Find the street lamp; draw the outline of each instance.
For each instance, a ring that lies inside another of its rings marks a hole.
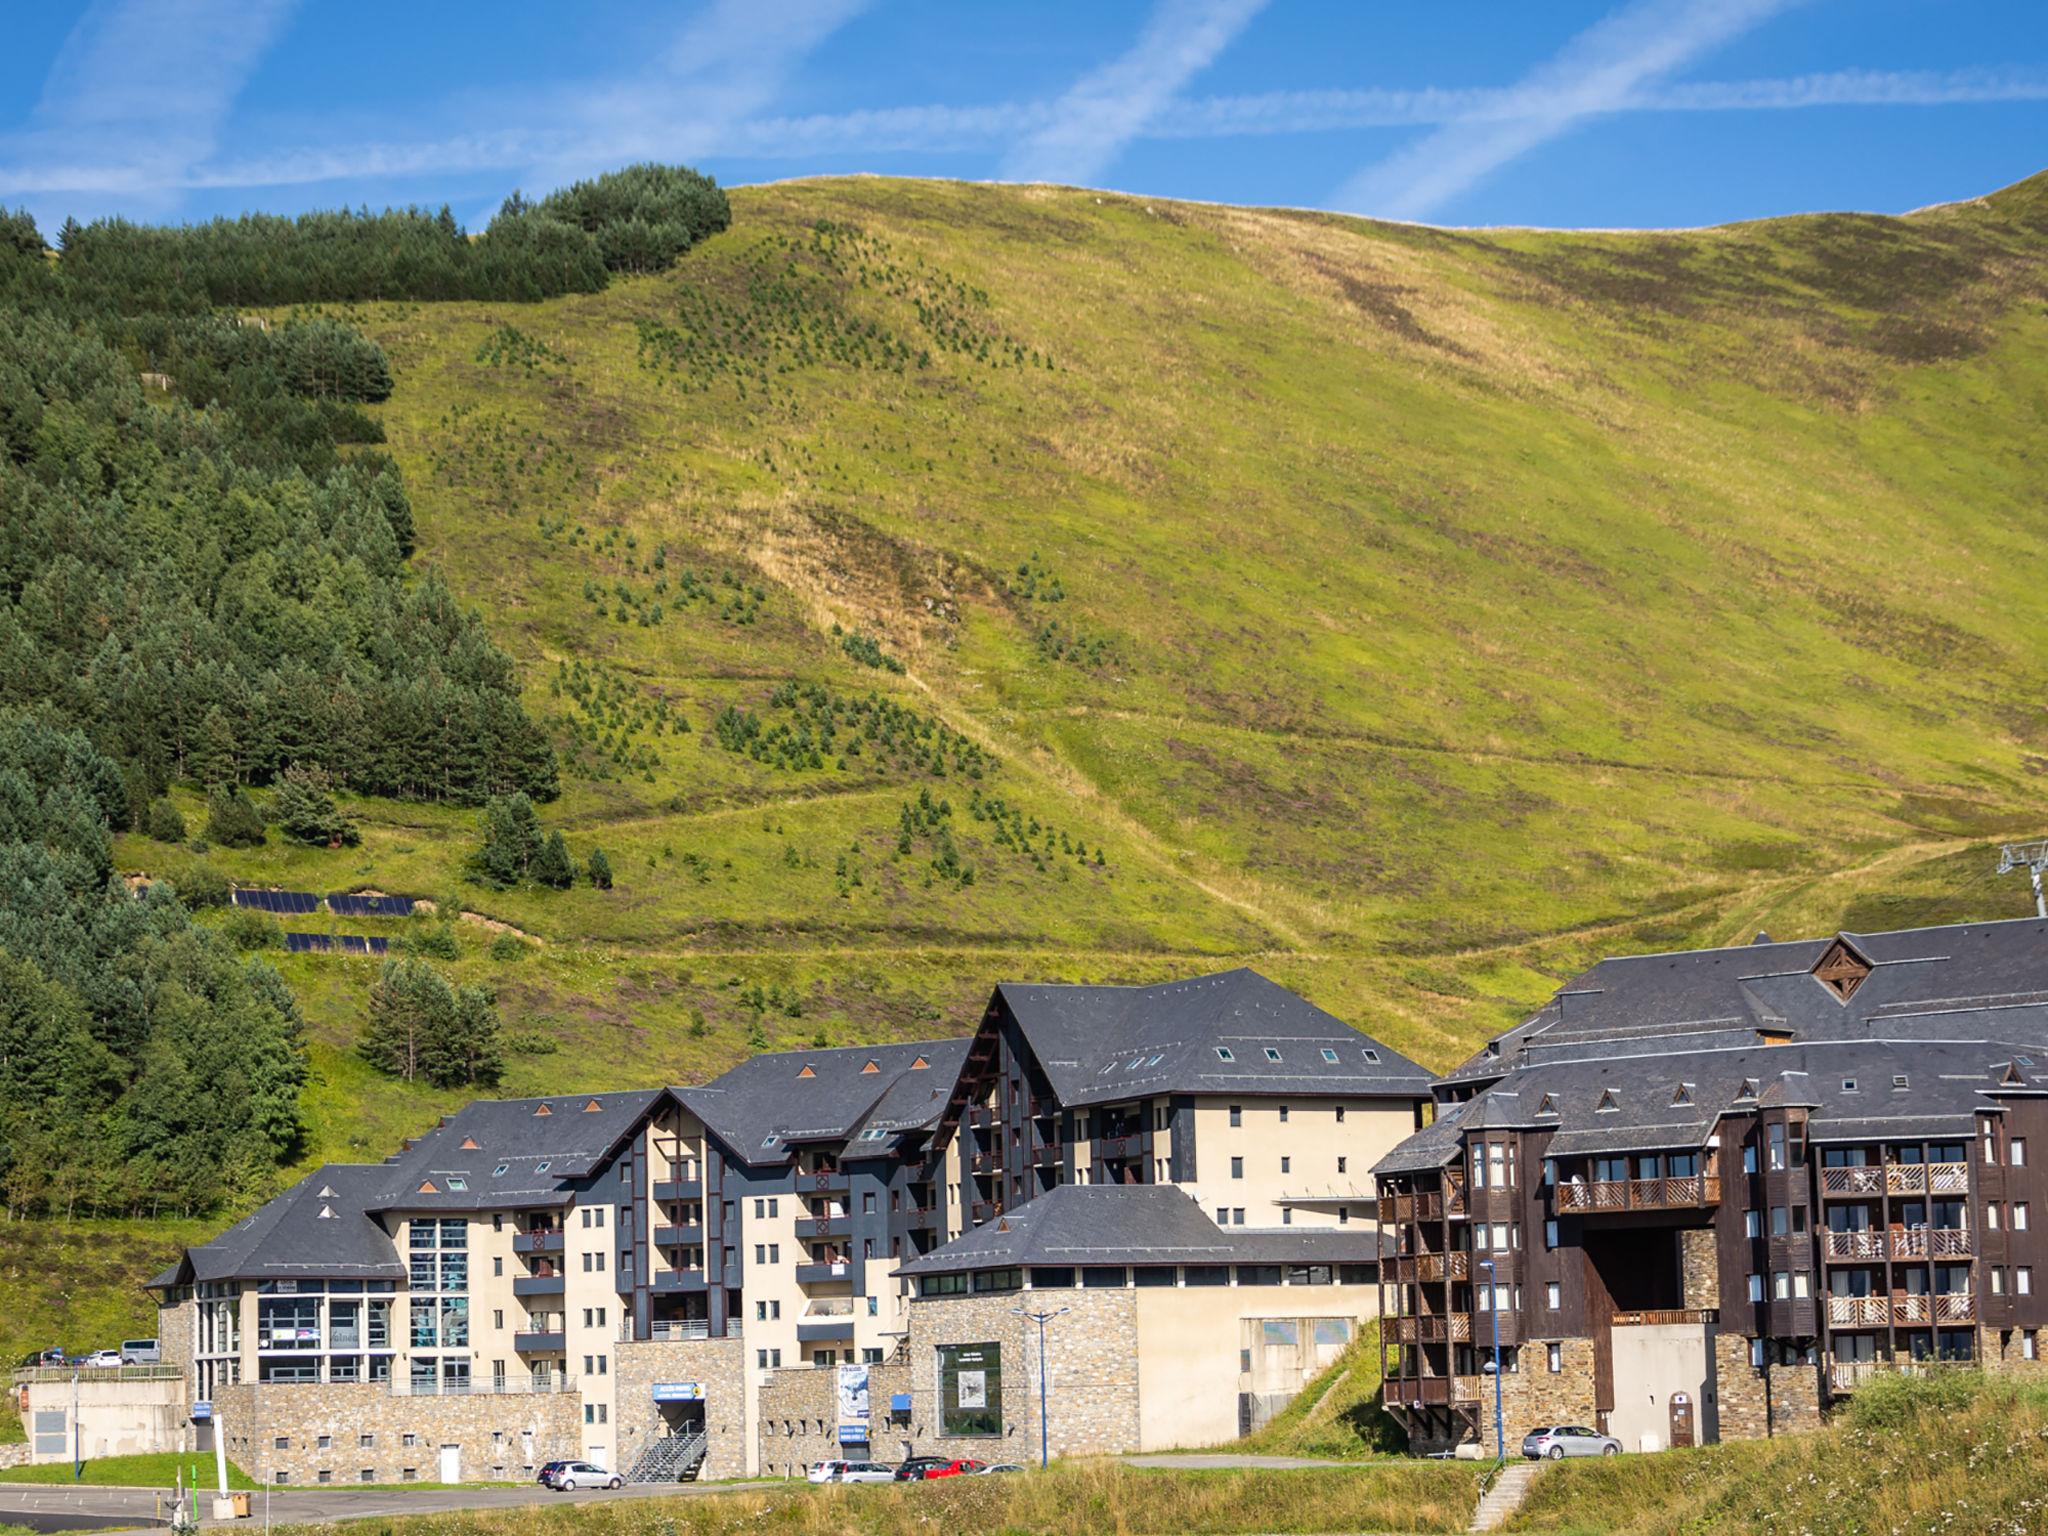
[[[1487,1274],[1492,1324],[1492,1365],[1495,1382],[1495,1425],[1497,1461],[1505,1463],[1503,1399],[1499,1331],[1499,1300],[1497,1279],[1493,1260],[1481,1259],[1477,1266]]]
[[[1047,1413],[1046,1326],[1052,1320],[1071,1311],[1068,1306],[1049,1312],[1031,1312],[1022,1307],[1011,1309],[1014,1315],[1037,1323],[1039,1337],[1038,1376],[1040,1404],[1041,1442],[1041,1468],[1045,1468],[1049,1463],[1049,1439]]]

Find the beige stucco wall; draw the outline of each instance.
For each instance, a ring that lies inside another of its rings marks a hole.
[[[1337,1226],[1339,1206],[1349,1206],[1351,1226],[1375,1227],[1373,1164],[1414,1130],[1413,1110],[1408,1106],[1322,1097],[1286,1099],[1204,1096],[1195,1103],[1196,1178],[1180,1184],[1213,1217],[1222,1208],[1244,1208],[1246,1226],[1279,1226],[1283,1210],[1292,1204],[1294,1225]],[[1231,1127],[1228,1110],[1233,1102],[1242,1108],[1242,1125]],[[1244,1177],[1231,1177],[1231,1158],[1244,1158]],[[1335,1118],[1340,1103],[1346,1112],[1341,1125]]]
[[[1712,1411],[1716,1371],[1710,1327],[1702,1323],[1613,1327],[1612,1331],[1613,1406],[1607,1429],[1629,1451],[1664,1449],[1670,1445],[1669,1415],[1671,1394],[1682,1391],[1692,1399],[1694,1443],[1707,1443],[1707,1415]],[[1524,1349],[1522,1371],[1542,1362]]]
[[[65,1462],[73,1456],[72,1426],[75,1406],[77,1453],[88,1460],[109,1456],[162,1452],[179,1449],[185,1416],[186,1383],[182,1375],[133,1380],[135,1373],[81,1372],[75,1386],[71,1379],[29,1382],[25,1387],[24,1424],[31,1432],[29,1460],[44,1463]],[[39,1413],[58,1412],[65,1416],[65,1444],[58,1453],[35,1453],[33,1431]]]

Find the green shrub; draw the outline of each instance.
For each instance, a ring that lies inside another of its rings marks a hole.
[[[238,786],[227,785],[214,788],[208,796],[209,815],[205,834],[208,842],[236,848],[261,846],[265,841],[265,829],[262,816],[247,793]]]
[[[198,861],[181,866],[169,876],[169,882],[185,906],[193,910],[227,905],[231,897],[232,886],[226,875],[209,863]]]
[[[315,846],[354,846],[361,840],[356,826],[340,811],[331,794],[332,780],[318,764],[293,764],[283,770],[273,801],[273,810],[282,832],[293,841]]]
[[[281,930],[275,920],[263,912],[246,908],[234,908],[225,917],[221,926],[222,933],[238,951],[251,952],[279,946],[281,940]]]
[[[408,954],[446,960],[455,960],[460,954],[453,922],[445,920],[436,922],[420,919],[412,922],[405,934],[401,936],[398,947]]]
[[[1922,1375],[1911,1375],[1901,1372],[1877,1372],[1859,1383],[1848,1410],[1849,1423],[1858,1428],[1869,1430],[1898,1430],[1919,1419],[1938,1419],[1965,1409],[1985,1390],[1986,1379],[1981,1371],[1951,1366]]]
[[[494,961],[509,962],[523,959],[527,951],[527,945],[515,934],[505,932],[496,936],[489,947],[488,953]]]
[[[161,798],[152,802],[148,808],[146,826],[147,835],[158,841],[173,844],[182,843],[188,833],[182,814],[170,800]]]

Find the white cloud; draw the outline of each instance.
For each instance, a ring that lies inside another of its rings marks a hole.
[[[1502,117],[1451,123],[1352,178],[1331,199],[1332,206],[1393,218],[1424,218],[1506,164],[1591,117],[1623,110],[1641,90],[1766,20],[1797,0],[1640,0],[1585,29],[1506,93],[1510,100]]]
[[[179,185],[193,167],[214,153],[222,123],[251,73],[282,30],[292,8],[291,0],[107,0],[90,8],[71,29],[48,75],[40,98],[25,129],[0,138],[0,187],[24,191],[121,189],[145,193]]]
[[[1085,183],[1094,180],[1196,74],[1207,68],[1264,6],[1267,0],[1160,0],[1131,50],[1079,80],[1051,107],[1050,119],[1011,151],[1001,171],[1007,180]]]

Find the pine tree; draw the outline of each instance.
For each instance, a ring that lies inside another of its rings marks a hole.
[[[593,849],[588,860],[588,873],[592,885],[601,890],[609,890],[613,888],[613,875],[610,863],[602,849]]]
[[[236,785],[215,786],[208,799],[209,815],[204,835],[209,842],[229,847],[253,847],[263,845],[266,836],[263,819],[249,796]]]
[[[319,765],[292,765],[283,771],[273,801],[273,812],[282,832],[290,839],[314,846],[354,846],[361,840],[357,828],[340,810],[331,796],[331,779]]]
[[[543,845],[538,819],[531,800],[523,791],[512,795],[493,797],[486,804],[482,817],[483,843],[473,859],[473,867],[483,880],[502,889],[526,878]]]
[[[147,829],[149,836],[158,841],[173,844],[183,842],[187,834],[184,818],[175,805],[167,799],[158,799],[151,803],[148,812]]]
[[[541,850],[532,864],[531,873],[537,883],[555,889],[566,889],[574,883],[576,871],[561,832],[557,830],[550,832]]]
[[[239,780],[239,748],[233,728],[220,708],[215,706],[208,709],[193,740],[187,748],[185,762],[186,774],[205,789]]]

